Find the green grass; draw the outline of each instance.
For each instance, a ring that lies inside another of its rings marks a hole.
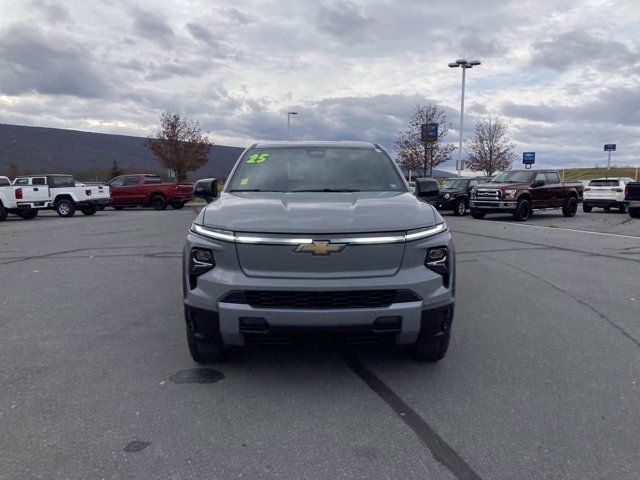
[[[636,167],[631,168],[613,168],[609,169],[605,168],[569,168],[564,171],[564,177],[566,181],[585,180],[602,177],[629,177],[637,179],[636,176]],[[560,175],[562,175],[562,170],[560,170]]]

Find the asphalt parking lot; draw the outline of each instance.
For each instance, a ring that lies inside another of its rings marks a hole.
[[[444,215],[454,235],[458,257],[457,300],[452,342],[447,358],[437,364],[415,363],[401,352],[369,351],[345,354],[334,350],[258,350],[234,355],[226,362],[202,368],[193,363],[187,351],[181,305],[181,248],[194,208],[178,211],[112,210],[66,219],[46,215],[27,222],[13,217],[0,225],[2,284],[0,338],[0,479],[166,478],[415,479],[480,478],[485,479],[638,479],[640,466],[640,221],[619,213],[590,213],[567,219],[557,212],[537,212],[527,224],[515,224],[509,216],[489,216],[484,220]]]

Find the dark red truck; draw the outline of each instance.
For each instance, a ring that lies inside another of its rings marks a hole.
[[[118,210],[128,206],[150,206],[157,210],[165,210],[169,204],[175,209],[181,209],[189,201],[193,200],[193,185],[189,183],[164,183],[158,175],[152,174],[133,174],[116,177],[107,183],[110,189],[111,197],[111,206]]]

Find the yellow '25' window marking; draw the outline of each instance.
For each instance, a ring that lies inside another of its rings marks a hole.
[[[250,155],[246,162],[246,164],[258,164],[263,163],[266,161],[270,154],[268,153],[264,153],[260,154],[254,154]]]

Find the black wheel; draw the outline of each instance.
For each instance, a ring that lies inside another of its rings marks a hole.
[[[98,210],[97,207],[83,207],[80,209],[83,215],[89,216],[94,215],[97,211]]]
[[[640,208],[629,208],[628,211],[630,216],[634,218],[640,218]]]
[[[5,207],[0,203],[0,221],[5,221],[8,213]]]
[[[593,207],[589,205],[583,204],[583,210],[585,213],[589,213],[591,212]]]
[[[562,212],[565,217],[572,217],[576,215],[578,207],[578,202],[576,198],[575,197],[571,197],[566,200],[566,201],[562,208]]]
[[[35,218],[38,214],[38,210],[34,209],[29,209],[29,210],[18,212],[17,215],[26,220],[29,220]]]
[[[453,211],[454,216],[462,216],[465,214],[466,210],[466,204],[464,200],[462,199],[458,199],[455,203]]]
[[[103,211],[106,207],[105,205],[101,205],[97,207],[98,212],[99,211]]]
[[[482,212],[477,210],[471,209],[471,216],[475,219],[482,219],[485,217],[486,213]]]
[[[177,210],[181,209],[185,206],[185,202],[176,202],[178,203],[173,203],[171,204],[172,208]]]
[[[450,341],[450,331],[448,331],[440,336],[418,341],[413,345],[412,355],[415,360],[420,361],[436,362],[445,357]]]
[[[114,209],[119,211],[124,209],[124,207],[122,206],[115,206],[113,207]]]
[[[513,215],[515,220],[520,221],[524,221],[528,220],[531,216],[532,212],[531,204],[528,199],[522,199],[517,202],[516,209]]]
[[[223,356],[223,351],[222,346],[214,343],[200,343],[197,339],[188,324],[186,328],[187,341],[190,354],[193,360],[198,363],[212,363],[221,361]]]
[[[626,204],[622,203],[624,204],[620,204],[619,209],[620,213],[627,213],[628,208]]]
[[[152,206],[154,210],[165,210],[167,207],[167,202],[165,198],[163,196],[159,195],[155,195],[151,200],[151,206]]]
[[[75,214],[76,206],[74,202],[70,199],[65,198],[57,201],[54,207],[59,216],[64,217],[71,217]]]

